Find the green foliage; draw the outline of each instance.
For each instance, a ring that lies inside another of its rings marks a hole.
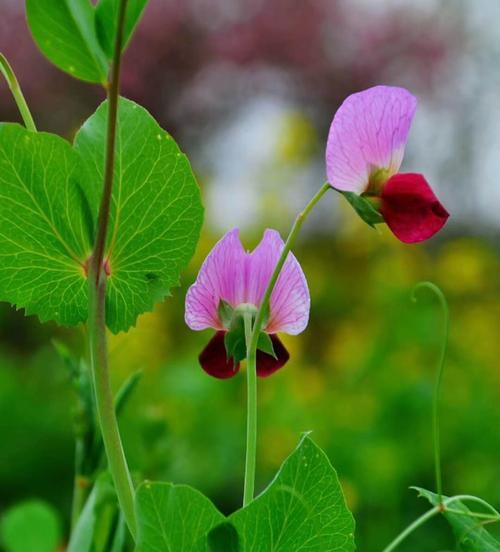
[[[0,299],[25,309],[27,315],[37,314],[41,321],[54,320],[61,324],[74,324],[86,319],[86,281],[83,269],[83,262],[90,253],[90,238],[91,228],[87,225],[82,208],[82,193],[77,177],[81,169],[79,157],[67,142],[60,137],[44,133],[33,133],[16,124],[0,124],[0,178],[1,190],[0,213],[0,249],[2,256],[0,267]]]
[[[378,224],[384,222],[382,215],[378,212],[370,201],[363,196],[352,192],[340,192],[347,200],[363,221],[373,228]]]
[[[325,550],[348,552],[354,550],[354,520],[346,506],[343,494],[335,472],[323,451],[306,435],[297,448],[285,461],[275,479],[265,491],[247,507],[236,512],[226,519],[216,509],[208,499],[190,487],[159,483],[147,483],[141,486],[137,493],[137,506],[139,530],[138,552],[152,552],[163,550],[189,551],[194,550],[232,551],[249,552],[260,550],[270,550],[286,552],[304,550],[321,552]]]
[[[32,133],[15,124],[0,124],[0,159],[2,192],[0,206],[0,246],[4,259],[0,266],[0,298],[26,310],[26,315],[35,314],[43,321],[53,320],[63,325],[74,325],[87,319],[87,286],[85,266],[91,252],[103,178],[107,103],[104,103],[78,133],[74,149],[60,137],[44,133]],[[178,284],[180,271],[190,259],[198,240],[203,214],[199,191],[188,161],[171,138],[144,109],[123,98],[120,103],[115,183],[107,255],[111,269],[107,290],[107,324],[113,332],[127,330],[141,313],[152,309],[155,302],[165,297],[171,287]]]
[[[463,514],[454,513],[445,510],[443,514],[453,529],[457,544],[459,550],[465,552],[498,552],[500,549],[500,542],[495,539],[484,527],[484,519],[476,518],[464,515],[471,512],[461,501],[457,500],[450,503],[449,508],[463,512]],[[420,496],[424,497],[435,507],[438,503],[438,496],[434,493],[425,489],[415,487]],[[442,498],[446,500],[447,496]]]
[[[206,536],[209,531],[218,524],[223,521],[224,517],[207,498],[193,488],[183,485],[174,485],[167,483],[152,483],[146,482],[139,487],[136,494],[138,533],[137,552],[157,552],[167,550],[179,552],[193,552],[206,550]]]
[[[114,332],[127,329],[135,323],[138,314],[152,310],[155,303],[167,295],[171,287],[179,284],[179,274],[193,254],[199,237],[203,214],[199,190],[188,160],[168,133],[163,130],[145,109],[128,100],[120,99],[112,210],[110,216],[107,250],[111,272],[107,288],[106,319],[108,327]],[[107,103],[103,103],[83,126],[75,138],[75,147],[83,159],[85,188],[90,206],[98,206],[102,189],[107,117]],[[92,215],[96,216],[98,208],[92,208]]]
[[[83,80],[95,83],[103,83],[107,82],[108,64],[106,56],[99,43],[96,30],[95,19],[95,9],[89,0],[26,0],[27,15],[29,26],[35,41],[40,49],[47,58],[58,67],[73,76]]]
[[[237,364],[246,358],[246,342],[243,316],[236,316],[233,320],[229,331],[224,336],[224,343],[227,357],[232,358],[235,365]]]
[[[257,345],[257,349],[277,359],[276,353],[275,353],[273,344],[269,334],[264,332],[260,332],[258,339]]]
[[[109,552],[114,550],[121,552],[124,535],[123,521],[119,513],[116,495],[109,474],[104,473],[97,480],[87,500],[71,538],[68,548],[68,552]]]
[[[100,0],[96,7],[96,27],[98,36],[101,46],[110,60],[113,56],[116,31],[117,15],[119,4],[119,0]],[[125,49],[132,36],[135,28],[149,0],[135,0],[128,3],[125,22],[123,47]]]
[[[306,435],[302,439],[297,448],[285,461],[270,486],[255,500],[247,507],[231,515],[229,519],[238,532],[241,550],[247,552],[258,550],[270,550],[286,552],[304,550],[321,552],[326,550],[347,552],[355,550],[354,537],[354,520],[345,503],[344,496],[335,471],[324,452]]]
[[[7,552],[53,552],[61,541],[61,525],[58,515],[50,505],[37,500],[30,500],[14,506],[3,515],[0,524],[0,533],[2,542]]]

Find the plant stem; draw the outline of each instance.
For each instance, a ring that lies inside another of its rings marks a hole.
[[[99,280],[103,262],[108,230],[111,202],[114,172],[118,109],[120,87],[121,65],[125,18],[128,0],[121,0],[119,5],[117,29],[111,73],[111,79],[108,87],[108,110],[106,156],[104,178],[104,184],[97,224],[97,232],[92,261],[95,276]]]
[[[105,319],[105,302],[106,276],[103,270],[96,287],[92,270],[89,275],[89,327],[92,373],[95,389],[97,412],[110,472],[112,476],[119,503],[124,515],[131,534],[135,539],[136,531],[136,525],[134,505],[134,490],[123,449],[116,416],[113,397],[109,380]]]
[[[267,286],[252,327],[251,318],[245,318],[245,331],[247,351],[247,385],[248,389],[247,406],[247,442],[243,506],[245,506],[253,500],[256,462],[257,418],[257,411],[256,354],[259,335],[268,311],[270,298],[284,264],[305,220],[323,196],[332,187],[326,182],[297,216]]]
[[[443,501],[442,492],[442,482],[441,459],[440,443],[439,422],[439,405],[442,383],[443,373],[446,357],[449,334],[449,308],[445,297],[440,288],[431,282],[421,282],[415,286],[413,293],[413,300],[416,300],[416,293],[419,289],[426,288],[433,292],[438,299],[440,303],[443,315],[444,329],[439,363],[436,377],[433,401],[433,432],[436,488],[438,497],[438,502],[441,506]]]
[[[93,378],[98,416],[110,472],[112,476],[119,503],[130,531],[135,540],[136,524],[134,505],[134,489],[123,449],[116,416],[113,397],[109,381],[105,318],[106,274],[103,263],[108,231],[114,172],[121,65],[121,60],[127,0],[121,0],[118,9],[118,20],[110,82],[108,88],[108,116],[105,169],[103,191],[98,218],[96,239],[88,273],[89,287],[89,331]]]
[[[383,549],[383,552],[390,552],[393,550],[405,539],[414,531],[428,520],[440,512],[440,505],[433,508],[425,513],[416,520],[411,524],[390,543],[387,547]]]
[[[250,345],[252,334],[252,313],[245,313],[244,318],[245,334],[247,353],[246,363],[247,375],[247,431],[246,454],[245,473],[243,507],[247,506],[254,498],[257,434],[257,386],[256,363],[256,350],[251,350]]]
[[[12,68],[5,56],[0,53],[0,70],[7,82],[24,122],[25,127],[30,131],[36,132],[36,126],[18,81]]]

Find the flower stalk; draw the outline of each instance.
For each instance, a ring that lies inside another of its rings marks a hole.
[[[117,29],[110,81],[107,87],[108,94],[108,117],[105,168],[103,191],[98,218],[95,246],[90,262],[88,278],[89,286],[89,330],[92,372],[98,416],[110,472],[112,476],[119,503],[131,534],[136,539],[136,522],[134,504],[134,489],[121,441],[109,378],[108,358],[106,334],[106,315],[105,306],[107,274],[104,265],[104,256],[109,223],[114,171],[121,67],[121,55],[123,43],[125,17],[128,0],[121,0],[119,4]]]
[[[441,451],[440,446],[439,415],[439,405],[445,361],[446,357],[449,334],[449,308],[445,297],[440,288],[431,282],[421,282],[413,289],[412,299],[416,302],[416,293],[421,289],[429,289],[437,298],[442,308],[444,330],[442,339],[442,343],[438,369],[436,377],[433,401],[433,432],[434,454],[436,489],[438,497],[438,505],[442,506],[443,502],[442,489]]]
[[[23,120],[25,126],[29,131],[36,132],[37,130],[36,126],[26,101],[19,83],[11,66],[5,56],[0,53],[0,71],[6,80],[16,103]]]
[[[247,505],[254,499],[254,489],[256,458],[257,421],[257,393],[256,370],[256,359],[259,334],[262,329],[269,310],[269,304],[272,293],[285,262],[294,245],[303,224],[311,212],[327,191],[332,188],[327,181],[313,197],[306,206],[297,216],[266,288],[263,298],[256,315],[251,331],[246,327],[252,324],[245,319],[245,328],[247,351],[246,361],[247,365],[247,443],[245,473],[244,494],[243,506]]]

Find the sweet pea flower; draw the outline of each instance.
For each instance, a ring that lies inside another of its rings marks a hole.
[[[330,185],[339,191],[353,193],[368,200],[381,217],[380,222],[385,222],[398,239],[406,243],[420,242],[429,238],[441,229],[450,215],[439,201],[423,175],[414,173],[399,173],[411,123],[416,109],[416,98],[404,88],[385,86],[376,86],[361,92],[353,94],[346,99],[335,114],[329,133],[326,151],[327,174]]]
[[[187,291],[185,307],[185,321],[192,330],[212,328],[217,331],[198,358],[202,367],[210,375],[222,379],[233,377],[239,371],[239,361],[245,357],[244,334],[239,348],[243,347],[243,353],[228,355],[228,332],[237,332],[244,312],[255,315],[261,304],[265,291],[283,248],[284,244],[278,232],[270,229],[266,230],[260,243],[252,252],[245,251],[239,239],[239,230],[235,228],[224,235],[205,259],[195,282]],[[293,335],[301,333],[307,327],[310,305],[310,295],[304,274],[294,254],[289,253],[270,298],[268,316],[262,331],[270,337],[263,340],[272,343],[272,348],[259,346],[257,353],[257,375],[263,377],[270,375],[283,366],[289,360],[289,354],[276,334],[281,332]]]

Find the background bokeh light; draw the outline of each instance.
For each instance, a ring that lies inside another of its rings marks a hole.
[[[257,484],[262,489],[297,442],[301,432],[310,430],[336,467],[357,522],[356,540],[361,551],[379,550],[427,506],[408,486],[434,487],[430,405],[442,326],[436,302],[423,292],[415,305],[409,299],[416,282],[430,279],[442,287],[450,303],[452,322],[442,406],[444,492],[476,494],[500,506],[499,463],[500,442],[499,369],[500,274],[498,161],[500,122],[498,55],[500,6],[488,0],[475,2],[330,0],[152,0],[125,60],[123,95],[142,103],[180,143],[197,173],[208,212],[197,253],[171,298],[144,317],[129,334],[110,337],[114,385],[118,386],[131,373],[141,368],[143,377],[121,420],[131,468],[146,477],[193,484],[209,495],[224,512],[233,511],[241,501],[244,454],[244,377],[222,382],[207,378],[196,362],[209,333],[191,333],[183,322],[183,298],[207,252],[223,232],[238,225],[248,248],[255,245],[267,225],[286,233],[296,212],[324,180],[324,147],[331,118],[342,99],[350,93],[380,83],[407,86],[418,96],[419,106],[402,168],[424,173],[452,215],[447,228],[427,244],[408,247],[397,242],[386,230],[370,231],[339,198],[330,193],[308,222],[296,249],[313,293],[311,322],[304,335],[284,339],[293,356],[287,368],[260,383],[260,427]],[[75,399],[68,372],[52,346],[54,336],[85,355],[85,330],[44,326],[3,303],[0,314],[0,511],[23,498],[38,497],[55,505],[68,524],[73,468],[72,413]],[[0,0],[0,50],[11,60],[40,129],[60,133],[69,139],[105,96],[99,88],[73,80],[52,67],[36,49],[26,27],[23,1]],[[448,526],[436,519],[400,548],[404,551],[451,549],[453,541]],[[0,84],[0,121],[20,119],[4,82]]]

